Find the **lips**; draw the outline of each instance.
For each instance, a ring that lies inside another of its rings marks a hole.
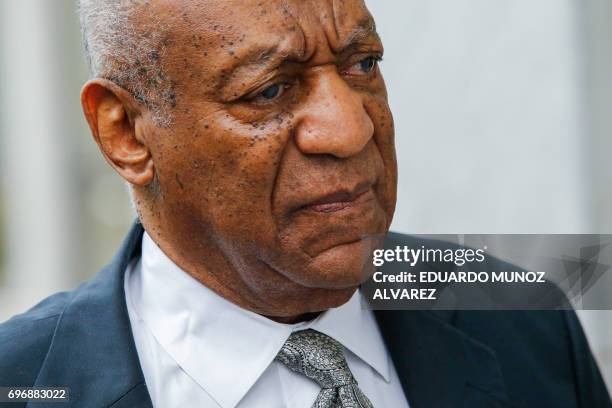
[[[324,213],[332,213],[337,212],[369,202],[375,198],[373,190],[373,183],[362,183],[353,189],[342,189],[327,193],[321,196],[301,207],[302,210]]]

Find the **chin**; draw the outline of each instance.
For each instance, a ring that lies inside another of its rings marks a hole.
[[[371,245],[363,240],[350,243],[339,245],[329,249],[315,257],[309,265],[308,270],[304,272],[308,279],[303,282],[306,286],[331,290],[356,289],[364,282],[371,277],[374,272],[375,266],[370,262],[371,256]]]

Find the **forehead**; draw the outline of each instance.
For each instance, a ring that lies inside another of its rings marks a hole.
[[[360,25],[374,25],[370,15],[362,0],[195,0],[180,0],[166,4],[161,10],[160,20],[169,19],[165,24],[180,34],[207,41],[209,46],[219,41],[227,49],[232,50],[255,42],[272,44],[292,40],[313,41],[313,38],[324,35],[332,48],[348,36]]]

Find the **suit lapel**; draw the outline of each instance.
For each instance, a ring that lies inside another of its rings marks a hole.
[[[123,284],[125,271],[129,262],[140,250],[140,242],[143,232],[142,225],[135,223],[120,250],[110,264],[93,279],[75,290],[72,299],[59,319],[53,339],[34,386],[65,386],[70,388],[70,406],[79,407],[110,407],[117,408],[130,407],[135,408],[153,407],[145,384],[133,338],[126,305]],[[45,406],[36,403],[36,407]]]
[[[508,406],[504,382],[496,356],[491,349],[467,336],[444,320],[452,317],[452,312],[439,316],[427,311],[376,311],[375,315],[411,408],[502,407]]]

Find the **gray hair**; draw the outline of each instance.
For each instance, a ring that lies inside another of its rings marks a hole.
[[[110,80],[127,90],[142,104],[148,108],[158,126],[167,126],[171,124],[170,108],[176,107],[175,82],[168,78],[163,69],[162,62],[166,49],[170,42],[166,34],[167,21],[161,21],[150,12],[149,0],[79,0],[79,13],[85,53],[92,78],[98,77]]]

